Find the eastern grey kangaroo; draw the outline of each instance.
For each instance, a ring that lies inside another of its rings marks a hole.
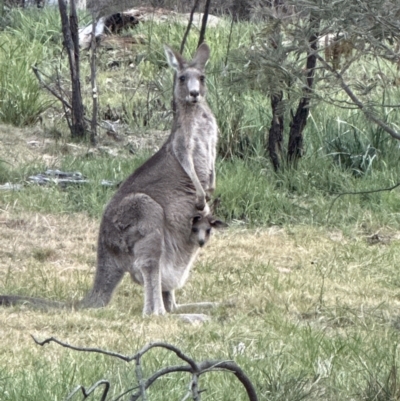
[[[182,277],[180,279],[183,285],[186,280],[190,270],[191,265],[200,248],[206,244],[210,238],[212,228],[218,228],[225,227],[226,224],[215,218],[206,209],[194,216],[191,221],[191,230],[188,242],[192,248],[193,252],[192,259],[187,265],[185,271],[181,272]],[[0,295],[0,305],[8,306],[23,302],[29,303],[34,306],[41,307],[61,308],[71,306],[71,304],[26,296],[12,295]],[[177,305],[175,301],[175,297],[174,293],[175,287],[173,284],[169,289],[162,292],[165,309],[168,313],[180,310],[190,309],[193,307],[212,307],[216,303],[209,303],[205,302],[201,303]],[[143,284],[135,278],[135,274],[131,272],[132,277],[134,281],[139,282],[139,284]],[[73,306],[83,306],[82,302]],[[190,315],[187,315],[187,319],[191,321]],[[194,315],[196,321],[196,316],[201,318],[200,315]],[[174,271],[170,272],[173,276]]]
[[[176,81],[174,89],[174,98],[176,106],[176,114],[171,135],[172,150],[185,171],[191,179],[196,189],[196,206],[199,210],[204,208],[207,196],[211,195],[215,188],[215,170],[216,148],[218,137],[218,127],[214,116],[205,100],[206,91],[204,70],[210,54],[209,48],[204,42],[198,49],[192,61],[188,62],[178,53],[174,51],[169,47],[165,45],[165,52],[170,66],[176,71]]]
[[[210,54],[209,48],[204,42],[198,49],[192,61],[188,62],[180,54],[165,45],[165,51],[169,64],[175,69],[177,76],[174,92],[176,111],[171,134],[161,149],[128,177],[119,188],[105,209],[100,226],[97,251],[97,266],[93,287],[77,307],[103,307],[110,302],[113,292],[127,271],[133,280],[144,286],[144,303],[143,314],[160,314],[180,309],[175,301],[174,290],[183,286],[199,249],[208,239],[211,228],[220,228],[224,223],[211,217],[205,200],[215,189],[215,161],[218,130],[215,119],[205,100],[205,66]],[[8,303],[16,303],[16,296],[8,296]],[[2,296],[0,303],[7,304],[7,296]],[[31,299],[20,297],[22,301]]]

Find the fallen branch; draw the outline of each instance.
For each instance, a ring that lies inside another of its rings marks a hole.
[[[199,390],[198,382],[201,374],[218,371],[230,372],[234,374],[246,390],[249,401],[259,401],[254,387],[251,381],[239,366],[234,361],[214,360],[206,360],[198,363],[194,360],[185,354],[178,348],[170,344],[162,342],[151,343],[146,345],[134,355],[128,356],[113,352],[96,348],[84,348],[75,346],[61,341],[53,337],[40,341],[32,336],[35,343],[41,346],[53,342],[64,347],[77,351],[86,352],[92,352],[114,357],[121,359],[127,362],[136,361],[136,376],[139,386],[131,388],[123,393],[124,396],[129,392],[139,388],[137,392],[131,395],[130,401],[134,401],[140,398],[147,401],[146,391],[157,379],[169,373],[182,372],[190,373],[192,376],[189,388],[193,401],[201,401],[201,394],[203,390]],[[177,357],[184,361],[187,365],[168,366],[159,370],[146,380],[142,378],[141,359],[147,352],[154,348],[163,348],[175,353]],[[108,382],[103,380],[98,382],[88,390],[81,386],[78,387],[68,396],[67,401],[81,389],[84,399],[100,385],[105,385],[101,400],[105,401],[110,385]],[[182,398],[185,400],[189,397],[189,393]],[[114,401],[122,398],[121,393]]]

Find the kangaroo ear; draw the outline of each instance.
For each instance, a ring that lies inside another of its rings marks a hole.
[[[194,57],[193,58],[192,62],[190,64],[197,67],[203,70],[208,61],[210,56],[210,49],[208,45],[204,42],[198,47],[198,48]]]
[[[171,68],[178,72],[184,68],[186,64],[186,62],[182,56],[177,52],[172,49],[168,46],[164,44],[164,49],[167,61]]]
[[[215,229],[220,229],[228,227],[228,224],[218,219],[212,218],[209,221],[210,225]]]

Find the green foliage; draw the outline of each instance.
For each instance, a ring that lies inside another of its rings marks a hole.
[[[18,126],[29,125],[35,123],[38,119],[41,113],[48,109],[52,102],[44,97],[38,82],[32,71],[32,66],[42,62],[48,55],[43,45],[48,43],[51,37],[48,35],[48,31],[40,29],[40,25],[34,23],[28,27],[33,21],[28,19],[20,12],[13,16],[19,16],[20,20],[23,21],[24,30],[19,30],[18,28],[22,29],[21,23],[16,23],[16,28],[7,30],[0,35],[0,121]]]
[[[11,9],[9,13],[5,16],[3,21],[4,31],[7,33],[12,33],[21,39],[32,42],[38,42],[43,45],[61,45],[62,37],[59,10],[54,7],[46,7],[42,9],[32,8],[27,9],[15,8]]]
[[[365,224],[369,227],[400,224],[400,202],[398,190],[373,194],[345,195],[335,200],[337,194],[351,192],[360,192],[390,187],[398,183],[399,167],[394,166],[389,170],[378,165],[384,161],[376,160],[376,168],[370,170],[368,174],[360,177],[342,166],[332,164],[322,147],[316,154],[305,155],[298,169],[286,169],[278,173],[273,172],[268,160],[263,157],[247,158],[232,158],[228,160],[219,160],[217,166],[217,189],[214,197],[220,198],[220,205],[216,211],[218,216],[234,224],[244,224],[252,226],[297,224],[330,225],[343,228],[351,226]],[[5,204],[16,204],[18,209],[48,213],[65,213],[84,212],[100,220],[104,206],[115,192],[115,188],[101,185],[102,179],[117,183],[123,180],[150,155],[144,154],[133,157],[121,153],[118,158],[107,156],[78,157],[66,156],[54,167],[66,171],[79,171],[89,180],[88,184],[72,185],[62,188],[54,184],[47,187],[41,187],[34,184],[27,184],[21,192],[1,192],[1,202]],[[29,176],[47,170],[43,163],[29,164],[15,169],[7,168],[3,182],[24,183]]]

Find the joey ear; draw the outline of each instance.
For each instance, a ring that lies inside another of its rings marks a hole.
[[[228,227],[228,224],[218,219],[212,218],[209,221],[210,225],[215,229],[220,229]]]
[[[201,220],[202,216],[200,215],[196,215],[192,217],[191,221],[192,225],[196,223],[200,220]]]
[[[183,69],[186,64],[186,62],[182,56],[177,52],[172,49],[168,46],[164,44],[164,49],[167,61],[171,68],[178,72],[179,71]]]
[[[194,55],[193,59],[190,64],[197,67],[203,70],[208,61],[210,56],[210,49],[208,45],[204,42],[198,47],[198,48],[195,55]]]

